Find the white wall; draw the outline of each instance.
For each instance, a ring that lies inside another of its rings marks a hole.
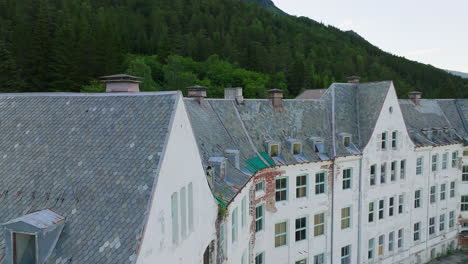
[[[194,264],[203,263],[203,253],[212,240],[216,237],[215,224],[217,213],[217,207],[207,182],[193,132],[180,94],[178,98],[177,106],[166,149],[164,153],[160,169],[158,182],[155,190],[153,202],[150,210],[150,214],[137,263],[167,263]],[[183,187],[188,188],[189,183],[193,183],[194,231],[188,234],[186,238],[179,237],[179,244],[173,244],[172,236],[171,195],[175,192],[179,192],[179,234],[181,230],[180,201],[180,191]]]

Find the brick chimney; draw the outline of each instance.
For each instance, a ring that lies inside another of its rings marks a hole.
[[[348,83],[355,84],[359,84],[360,82],[360,77],[358,76],[349,76],[348,78],[347,76]]]
[[[243,91],[242,87],[236,87],[234,88],[225,88],[224,91],[224,98],[230,100],[235,100],[238,104],[242,104],[243,102]]]
[[[142,81],[142,78],[124,74],[118,74],[116,75],[104,76],[100,77],[101,81],[102,82],[106,84],[106,91],[107,93],[118,92],[138,92],[140,91],[139,86]]]
[[[279,89],[272,89],[267,91],[268,93],[268,98],[272,103],[272,104],[275,109],[279,109],[283,107],[283,90]]]
[[[420,100],[422,96],[422,92],[416,91],[411,91],[413,92],[409,92],[408,95],[409,99],[411,99],[415,105],[420,105]]]
[[[196,86],[187,87],[188,95],[188,97],[193,98],[195,98],[199,104],[203,106],[204,104],[204,98],[206,98],[207,94],[206,89],[207,91],[207,87],[201,86],[196,85]]]

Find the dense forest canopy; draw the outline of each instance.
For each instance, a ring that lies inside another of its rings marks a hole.
[[[124,72],[145,77],[144,90],[176,90],[195,83],[210,86],[209,96],[221,96],[223,87],[244,86],[248,97],[263,97],[267,89],[275,87],[285,89],[290,98],[305,89],[324,88],[337,81],[345,81],[348,75],[361,75],[364,81],[394,80],[400,97],[412,90],[422,90],[426,98],[468,97],[467,81],[431,66],[418,63],[386,53],[354,34],[304,18],[300,18],[269,11],[252,3],[235,0],[0,0],[0,92],[79,91],[98,91],[103,88],[94,82],[98,76]]]

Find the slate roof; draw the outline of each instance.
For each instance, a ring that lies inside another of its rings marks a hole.
[[[164,147],[178,92],[161,93],[109,94],[94,95],[80,94],[10,94],[0,95],[0,187],[0,224],[33,212],[48,208],[65,217],[65,227],[47,263],[134,263],[147,214],[153,186],[157,181],[160,156]],[[5,242],[0,240],[0,250]]]
[[[308,89],[306,90],[305,90],[300,94],[295,98],[297,99],[320,99],[322,96],[327,90],[328,89]]]

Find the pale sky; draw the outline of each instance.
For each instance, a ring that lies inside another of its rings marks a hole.
[[[468,73],[468,0],[353,0],[273,0],[276,6],[289,14],[299,16],[305,16],[319,22],[337,27],[343,30],[353,30],[374,45],[385,51],[417,61],[444,69],[459,71]]]

